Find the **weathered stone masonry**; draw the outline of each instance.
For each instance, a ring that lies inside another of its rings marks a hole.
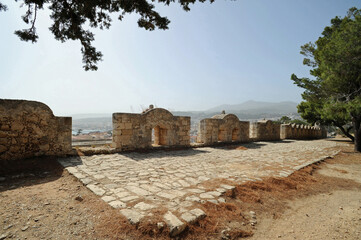
[[[280,140],[280,124],[273,123],[271,120],[266,120],[262,121],[259,121],[251,124],[250,127],[250,137],[252,140],[263,141],[275,141]]]
[[[212,118],[203,119],[200,121],[197,139],[197,143],[211,144],[219,142],[233,142],[231,141],[240,142],[249,142],[249,122],[244,121],[240,121],[236,115],[232,114],[226,114],[223,112],[222,114],[213,116]]]
[[[153,108],[152,107],[141,114],[121,113],[113,113],[113,147],[122,150],[130,150],[152,147],[152,129],[154,132],[154,145],[177,146],[190,146],[190,117],[174,116],[167,110],[160,108]]]
[[[68,117],[56,117],[48,106],[42,103],[33,101],[0,99],[0,161],[25,158],[44,155],[65,155],[71,151],[71,133],[72,119]],[[148,148],[154,145],[177,146],[190,146],[190,117],[180,116],[174,116],[167,110],[160,108],[151,108],[140,114],[118,113],[113,113],[113,147],[121,151]],[[327,133],[324,128],[299,125],[283,125],[275,124],[271,121],[262,121],[251,124],[245,121],[239,121],[238,117],[233,114],[227,114],[223,113],[200,121],[197,142],[209,145],[220,142],[273,141],[283,139],[314,139],[327,137]],[[152,131],[154,132],[152,140]]]
[[[281,139],[315,139],[326,138],[327,136],[327,132],[324,128],[317,126],[312,126],[314,127],[309,126],[292,124],[282,124],[281,127]]]
[[[48,155],[63,155],[71,151],[71,131],[72,121],[71,117],[58,117],[54,116],[52,110],[46,105],[40,102],[20,100],[10,100],[0,99],[0,161],[26,158],[35,156]]]

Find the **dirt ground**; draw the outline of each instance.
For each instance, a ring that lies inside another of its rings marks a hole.
[[[285,198],[285,204],[278,216],[276,211],[270,215],[271,211],[262,216],[259,224],[255,230],[252,240],[269,239],[361,239],[361,154],[352,153],[349,148],[344,150],[340,154],[333,159],[329,159],[318,166],[312,176],[315,182],[309,185],[302,194],[297,194],[289,199]]]
[[[188,227],[179,239],[285,239],[361,239],[361,154],[352,152],[352,145],[341,148],[342,152],[334,158],[308,167],[297,172],[286,178],[267,178],[262,181],[245,183],[226,193],[227,203],[217,205],[210,203],[199,206],[207,213],[207,217],[196,224]],[[77,180],[66,172],[53,158],[39,158],[16,162],[10,166],[0,166],[0,179],[0,240],[5,239],[168,239],[168,228],[158,228],[157,223],[161,221],[161,209],[150,219],[137,226],[131,226],[117,210],[112,208],[92,193]]]

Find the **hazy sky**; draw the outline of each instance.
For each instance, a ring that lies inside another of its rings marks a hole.
[[[55,40],[48,29],[51,23],[49,12],[44,11],[38,16],[37,27],[40,36],[37,44],[22,42],[12,32],[25,27],[20,18],[26,10],[11,0],[3,2],[8,5],[9,11],[0,13],[0,27],[1,31],[0,44],[0,98],[23,99],[41,101],[50,106],[56,115],[67,115],[78,113],[140,112],[141,108],[152,104],[172,110],[203,110],[222,104],[237,104],[248,100],[269,101],[301,101],[301,90],[291,83],[290,76],[292,72],[305,77],[309,69],[302,65],[303,57],[299,54],[300,46],[308,42],[317,40],[325,26],[330,25],[330,19],[336,16],[344,16],[351,6],[361,7],[360,0],[243,0],[231,1],[217,0],[212,4],[195,4],[190,12],[184,12],[177,3],[169,7],[158,6],[157,9],[171,20],[170,29],[149,32],[137,27],[138,15],[128,15],[121,23],[114,17],[111,29],[103,31],[97,30],[95,45],[104,55],[97,72],[85,72],[82,67],[80,44],[76,42],[61,43]]]

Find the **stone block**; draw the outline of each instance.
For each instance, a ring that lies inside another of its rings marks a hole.
[[[133,130],[131,129],[122,129],[121,132],[123,136],[126,135],[132,135],[133,134]]]
[[[133,134],[133,130],[131,129],[122,129],[121,131],[121,135],[132,135]]]
[[[119,129],[113,129],[113,140],[115,138],[119,138],[120,135],[121,137],[122,131]]]
[[[66,170],[71,174],[78,173],[78,172],[77,168],[73,167],[67,167]]]
[[[43,144],[45,145],[40,145],[39,147],[41,151],[45,152],[49,150],[50,149],[50,145],[48,144]]]
[[[119,143],[124,146],[125,145],[132,145],[133,140],[131,135],[123,135],[125,136],[121,136],[119,139],[120,141]],[[138,144],[140,144],[139,142]]]
[[[35,123],[39,121],[39,117],[38,117],[34,115],[28,115],[27,120],[28,122],[32,122]]]
[[[103,196],[105,194],[105,190],[104,190],[101,188],[93,184],[89,184],[88,186],[87,184],[87,188],[89,188],[92,192],[98,196]]]
[[[194,208],[196,209],[193,209],[189,211],[191,214],[195,215],[198,220],[202,219],[206,217],[206,215],[204,211],[198,208]]]
[[[214,198],[214,195],[207,193],[201,193],[199,196],[201,197],[199,198],[210,199]]]
[[[130,195],[130,193],[129,192],[125,192],[121,191],[122,192],[117,192],[116,194],[119,198],[123,198]]]
[[[161,189],[157,187],[151,185],[143,184],[142,183],[141,187],[146,190],[153,193],[156,193],[161,191]]]
[[[79,180],[85,185],[85,186],[91,183],[93,181],[91,179],[87,178],[83,178]]]
[[[169,211],[164,215],[164,220],[168,226],[169,228],[171,238],[172,237],[173,237],[180,234],[185,228],[186,226],[186,224],[178,219],[178,218]]]
[[[24,129],[24,125],[21,123],[17,122],[13,122],[11,125],[11,130],[14,131],[22,131]]]
[[[8,148],[6,146],[2,145],[0,145],[0,153],[2,153],[6,151],[7,151]]]
[[[197,218],[196,217],[196,216],[188,212],[186,212],[182,214],[181,217],[182,219],[186,221],[186,222],[191,224],[195,222]]]
[[[102,197],[102,200],[106,202],[110,202],[115,200],[116,198],[112,196],[106,196]]]
[[[107,203],[114,208],[125,208],[126,206],[126,204],[118,200],[114,200],[116,201],[111,201]]]
[[[156,195],[167,199],[171,200],[177,197],[178,196],[167,192],[159,192],[161,193],[157,193]]]
[[[10,125],[6,124],[2,124],[0,127],[0,130],[4,131],[8,131],[11,130]]]
[[[134,210],[128,209],[124,209],[120,210],[120,211],[122,215],[123,214],[128,220],[131,224],[135,224],[135,225],[139,223],[144,216],[144,215]]]
[[[220,186],[225,189],[230,190],[232,190],[236,187],[228,185],[225,184],[221,184]]]
[[[147,191],[141,188],[134,186],[127,186],[126,189],[138,195],[145,196],[150,195],[150,192]]]
[[[0,138],[0,144],[7,145],[9,145],[9,141],[10,142],[8,138]]]
[[[145,211],[155,208],[155,206],[153,205],[142,202],[141,202],[137,204],[133,207],[140,210]]]
[[[129,196],[119,199],[124,202],[130,202],[139,198],[138,196]]]
[[[179,134],[179,136],[183,136],[182,137],[186,135],[187,133],[184,131],[180,131]]]
[[[190,196],[186,197],[185,201],[186,200],[189,201],[200,202],[201,201],[200,198],[193,195],[194,196]]]
[[[220,196],[221,195],[223,194],[217,191],[210,191],[205,193],[210,194],[216,197]]]
[[[7,132],[3,131],[0,131],[0,138],[4,138],[8,136]]]
[[[10,146],[10,147],[9,151],[13,153],[15,153],[19,152],[20,148],[19,146],[14,145]]]

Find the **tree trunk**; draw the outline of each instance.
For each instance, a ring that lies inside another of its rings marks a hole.
[[[361,123],[361,118],[353,118],[353,122],[355,133],[355,139],[354,144],[355,142],[354,150],[358,152],[361,152],[361,125],[360,127]]]
[[[337,125],[335,124],[345,135],[346,136],[352,140],[354,143],[355,141],[354,135],[353,137],[349,132],[349,130],[347,131],[342,127],[344,126]]]

